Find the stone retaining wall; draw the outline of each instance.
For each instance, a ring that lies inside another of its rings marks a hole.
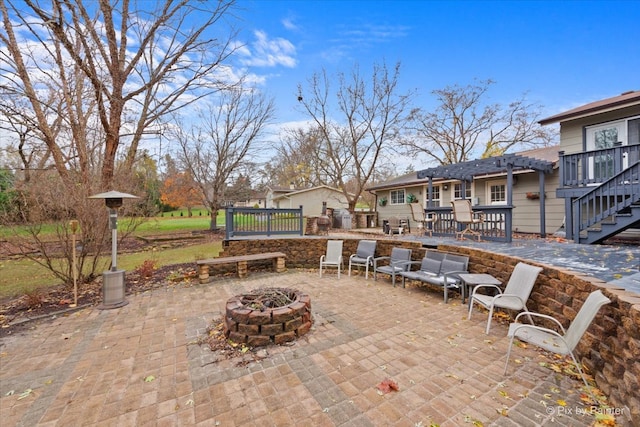
[[[470,271],[474,273],[488,273],[506,283],[515,265],[521,261],[543,267],[527,305],[530,310],[553,316],[567,328],[590,293],[599,289],[612,301],[601,309],[586,333],[582,338],[575,351],[577,357],[590,373],[595,373],[596,384],[609,398],[614,408],[625,408],[625,416],[630,414],[636,425],[640,425],[640,295],[625,290],[596,278],[565,269],[550,266],[526,260],[464,247],[441,245],[439,250],[464,254],[470,257]]]
[[[452,245],[441,245],[438,250],[470,256],[469,268],[471,273],[488,273],[506,283],[515,265],[521,261],[543,267],[527,305],[530,310],[554,316],[567,328],[590,292],[600,288],[612,302],[602,308],[576,349],[576,356],[590,372],[595,373],[596,384],[608,397],[613,407],[624,410],[626,415],[630,414],[634,424],[640,426],[640,296],[595,278],[568,270],[513,257],[488,252],[477,249]],[[277,251],[287,253],[286,268],[318,268],[320,256],[326,253],[326,237],[301,237],[299,238],[225,241],[220,256],[228,256]],[[421,260],[425,250],[418,241],[378,240],[376,256],[389,256],[392,247],[413,248],[412,260]],[[355,252],[359,239],[342,239],[346,268],[348,264],[348,256]]]

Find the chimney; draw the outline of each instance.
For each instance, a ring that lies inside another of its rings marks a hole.
[[[294,183],[292,182],[290,182],[290,189],[293,190],[295,189]]]

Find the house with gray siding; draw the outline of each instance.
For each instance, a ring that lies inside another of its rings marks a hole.
[[[563,203],[566,220],[566,236],[578,243],[600,243],[623,232],[640,228],[640,91],[630,91],[620,95],[587,104],[544,119],[538,122],[543,125],[559,123],[561,140],[558,167],[558,181],[556,196]]]

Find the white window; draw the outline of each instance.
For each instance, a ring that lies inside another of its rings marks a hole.
[[[457,182],[454,186],[454,199],[456,200],[465,198],[466,199],[471,199],[472,194],[471,191],[471,183],[467,183],[466,186],[465,191],[465,195],[463,198],[462,193],[462,184]]]
[[[432,188],[432,202],[431,206],[437,207],[440,206],[441,192],[441,187],[436,185],[435,184]],[[425,191],[425,195],[424,197],[428,204],[429,193],[428,188],[428,187]],[[430,206],[426,204],[425,204],[425,206]]]
[[[623,145],[640,144],[640,116],[637,116],[624,119],[586,127],[586,141],[585,145],[586,151],[602,149],[613,147],[616,142],[620,142]]]
[[[586,142],[586,147],[587,151],[609,148],[613,147],[616,142],[620,142],[626,145],[626,121],[622,120],[623,121],[612,122],[595,126],[587,127],[586,132],[587,141]]]
[[[487,197],[491,205],[499,205],[506,204],[507,200],[506,185],[506,181],[493,181],[487,183],[487,188],[488,192]]]
[[[405,193],[404,189],[400,190],[392,190],[390,193],[390,201],[391,205],[404,204],[405,204]]]
[[[436,207],[441,205],[441,187],[439,186],[433,186],[432,190],[433,190],[432,206]]]
[[[640,118],[634,117],[627,119],[619,120],[592,126],[586,127],[586,139],[585,143],[586,151],[601,150],[614,147],[617,144],[624,145],[640,143]],[[589,178],[599,181],[605,180],[613,175],[614,171],[614,162],[613,157],[609,154],[598,154],[589,158]],[[628,167],[629,161],[625,153],[623,160],[623,168]]]
[[[627,142],[629,145],[636,144],[640,144],[640,118],[629,119],[628,122]]]

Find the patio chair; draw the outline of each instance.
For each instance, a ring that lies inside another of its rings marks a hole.
[[[322,277],[324,267],[337,267],[338,275],[338,280],[340,277],[341,268],[343,265],[343,255],[342,257],[343,241],[341,240],[328,240],[327,245],[326,254],[321,256],[320,261],[320,277]]]
[[[519,311],[523,310],[527,311],[526,303],[539,274],[543,268],[534,266],[520,262],[515,267],[503,292],[497,285],[491,285],[485,284],[475,286],[470,297],[469,306],[468,319],[471,318],[474,302],[489,310],[488,320],[485,333],[488,334],[490,329],[493,312],[495,308],[509,309]],[[487,295],[477,292],[484,288],[491,288],[497,290],[498,294],[494,296]]]
[[[470,200],[465,199],[463,200],[455,200],[451,202],[454,219],[458,224],[462,224],[465,228],[460,231],[456,230],[455,233],[456,239],[463,239],[464,235],[468,233],[478,238],[479,242],[482,234],[471,227],[481,224],[485,221],[484,213],[480,211],[473,211]]]
[[[377,274],[378,272],[390,275],[392,279],[393,286],[395,287],[395,279],[397,274],[404,271],[408,271],[411,265],[411,249],[393,247],[390,256],[386,256],[374,258],[374,280],[377,280]],[[380,265],[380,263],[384,262],[388,260],[388,264]]]
[[[390,217],[388,220],[388,234],[390,235],[397,234],[402,235],[404,228],[402,224],[400,219],[397,217]]]
[[[565,356],[570,355],[588,391],[590,389],[582,370],[573,352],[575,348],[602,306],[612,302],[598,289],[589,295],[566,331],[558,320],[550,316],[532,312],[524,312],[517,315],[514,322],[510,324],[508,336],[510,338],[504,373],[506,375],[511,350],[514,338],[537,346],[551,352]],[[530,318],[535,317],[549,320],[557,326],[560,332],[553,329],[533,325],[518,323],[518,319],[525,314]],[[597,402],[594,396],[591,397]]]
[[[409,203],[412,213],[412,217],[414,221],[418,223],[418,231],[422,230],[423,234],[429,233],[429,237],[432,237],[432,229],[434,225],[437,220],[436,212],[426,212],[419,203]],[[427,228],[427,224],[432,224],[431,228]]]
[[[350,255],[349,260],[349,277],[351,274],[351,270],[353,265],[361,266],[364,265],[366,270],[365,278],[368,279],[369,266],[373,267],[374,263],[373,260],[375,256],[375,252],[377,241],[375,240],[359,240],[357,248],[355,254]]]

